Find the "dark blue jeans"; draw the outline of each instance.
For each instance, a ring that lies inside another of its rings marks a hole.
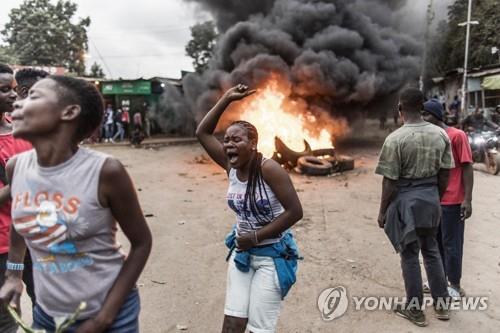
[[[139,323],[140,301],[138,290],[134,288],[129,295],[122,306],[112,325],[104,332],[109,333],[139,333]],[[53,318],[44,312],[39,305],[35,305],[33,312],[33,328],[40,329],[44,329],[49,333],[55,331],[55,324]],[[79,325],[86,320],[80,320],[64,332],[73,333]]]
[[[442,219],[440,229],[437,238],[445,272],[448,280],[451,284],[460,285],[462,273],[463,246],[464,240],[464,229],[465,223],[461,221],[460,214],[461,212],[460,205],[447,205],[442,207]]]

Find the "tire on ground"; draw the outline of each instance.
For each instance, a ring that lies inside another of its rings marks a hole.
[[[318,157],[326,156],[335,157],[336,153],[334,148],[327,148],[325,149],[316,149],[312,151],[312,155]]]
[[[335,172],[342,172],[352,170],[354,169],[355,165],[354,159],[352,157],[345,155],[341,155],[337,156],[337,161],[336,168]]]
[[[302,173],[309,175],[318,176],[328,175],[331,173],[333,165],[329,162],[325,160],[318,158],[314,156],[304,156],[299,158],[297,163]]]

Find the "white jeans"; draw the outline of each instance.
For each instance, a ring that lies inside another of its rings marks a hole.
[[[247,329],[254,333],[270,333],[275,332],[276,327],[281,307],[281,293],[278,278],[273,259],[269,257],[251,256],[249,272],[242,272],[235,267],[234,254],[229,261],[227,276],[227,285],[225,307],[224,314],[230,316],[241,318],[248,318]]]

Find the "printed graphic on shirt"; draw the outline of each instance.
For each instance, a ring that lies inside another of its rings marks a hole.
[[[256,226],[263,226],[265,223],[257,219],[254,215],[250,209],[250,203],[247,202],[247,206],[245,210],[244,203],[244,199],[245,195],[241,193],[228,193],[227,198],[228,204],[231,209],[237,214],[238,224],[239,230],[254,230]],[[256,201],[256,206],[259,212],[263,215],[268,217],[268,219],[272,219],[272,211],[269,200],[262,198],[258,198]]]
[[[75,270],[81,267],[91,265],[94,261],[84,253],[79,252],[73,239],[87,229],[87,223],[78,217],[78,210],[80,207],[80,201],[77,197],[72,197],[65,201],[63,194],[57,193],[51,195],[47,192],[40,192],[33,196],[28,192],[16,194],[13,203],[15,209],[19,208],[28,209],[37,213],[14,219],[14,226],[17,232],[28,240],[34,245],[45,248],[49,254],[46,258],[38,258],[32,267],[38,270],[50,273],[62,273]]]

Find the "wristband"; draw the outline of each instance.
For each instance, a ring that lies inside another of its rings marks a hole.
[[[24,264],[22,263],[13,263],[9,261],[7,261],[6,266],[7,270],[16,271],[23,271],[24,269]]]
[[[254,235],[254,245],[257,245],[259,243],[258,240],[257,235],[257,231],[255,230],[253,231]]]

